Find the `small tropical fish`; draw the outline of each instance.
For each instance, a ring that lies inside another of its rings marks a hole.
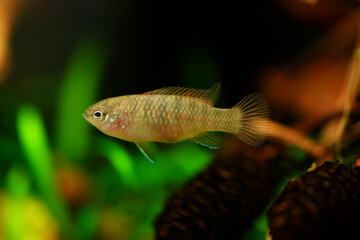
[[[208,90],[197,90],[179,87],[167,87],[136,95],[129,95],[110,98],[101,101],[89,107],[83,117],[90,123],[106,134],[121,139],[136,143],[139,148],[150,161],[154,163],[156,152],[156,146],[154,142],[172,143],[182,141],[187,139],[210,148],[219,148],[221,143],[214,133],[218,131],[232,133],[244,142],[253,146],[258,146],[262,144],[266,137],[268,125],[268,109],[265,101],[261,94],[257,93],[247,96],[232,108],[228,109],[218,108],[213,106],[219,96],[221,84],[217,83]]]

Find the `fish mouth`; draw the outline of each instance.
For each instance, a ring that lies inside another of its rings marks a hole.
[[[82,114],[83,118],[85,118],[87,120],[89,117],[89,115],[87,111],[84,111],[86,112]]]

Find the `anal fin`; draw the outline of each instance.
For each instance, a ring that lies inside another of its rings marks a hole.
[[[212,149],[216,149],[221,147],[222,145],[221,140],[218,135],[214,132],[206,132],[202,134],[192,138],[188,139],[189,140],[201,145],[208,147]]]
[[[155,163],[155,159],[157,151],[157,147],[155,143],[151,142],[143,142],[139,143],[136,143],[136,144],[140,150],[147,158],[151,163]]]

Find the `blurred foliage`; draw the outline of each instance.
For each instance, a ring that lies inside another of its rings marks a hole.
[[[37,197],[32,195],[29,188],[29,178],[21,168],[14,166],[9,172],[6,178],[7,191],[1,194],[1,200],[2,218],[1,222],[4,227],[2,230],[2,239],[44,239],[53,240],[60,239],[58,222],[49,212],[49,210],[45,204]]]
[[[49,205],[54,214],[57,218],[65,233],[68,233],[69,229],[69,220],[61,199],[57,191],[57,187],[55,183],[54,172],[52,165],[50,154],[50,147],[47,139],[46,132],[43,125],[42,119],[37,110],[33,107],[29,105],[22,105],[17,116],[17,129],[20,143],[29,166],[37,186],[44,199]],[[17,186],[21,187],[22,183]]]
[[[85,109],[96,101],[96,96],[100,81],[109,55],[106,42],[98,37],[90,35],[81,36],[81,39],[70,60],[60,89],[59,104],[56,120],[57,119],[55,131],[57,138],[57,144],[56,149],[67,158],[75,160],[83,158],[85,153],[88,149],[90,140],[89,127],[83,124],[83,119],[79,118],[69,117],[70,116],[76,116]],[[71,132],[76,128],[76,135],[70,135],[69,132]],[[86,85],[86,91],[83,90]]]

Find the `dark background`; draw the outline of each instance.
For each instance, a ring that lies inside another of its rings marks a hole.
[[[229,1],[224,1],[213,3],[197,1],[105,1],[54,1],[38,1],[28,5],[23,11],[16,26],[12,44],[14,51],[15,68],[11,77],[17,79],[27,76],[32,76],[36,79],[40,76],[62,71],[71,51],[75,46],[79,38],[85,34],[93,35],[109,46],[111,54],[101,86],[101,98],[125,94],[138,93],[166,86],[185,86],[199,88],[209,88],[214,81],[223,82],[223,96],[233,105],[246,93],[254,91],[258,75],[264,67],[286,63],[300,52],[321,33],[326,26],[302,21],[295,19],[283,8],[275,2],[266,0],[260,1],[245,1],[240,4]],[[57,84],[57,78],[52,82],[30,82],[41,88],[54,88]],[[198,81],[188,78],[189,71],[196,72]],[[191,63],[199,63],[197,67],[191,67]],[[33,98],[24,92],[23,96]],[[213,66],[209,71],[205,68]]]

